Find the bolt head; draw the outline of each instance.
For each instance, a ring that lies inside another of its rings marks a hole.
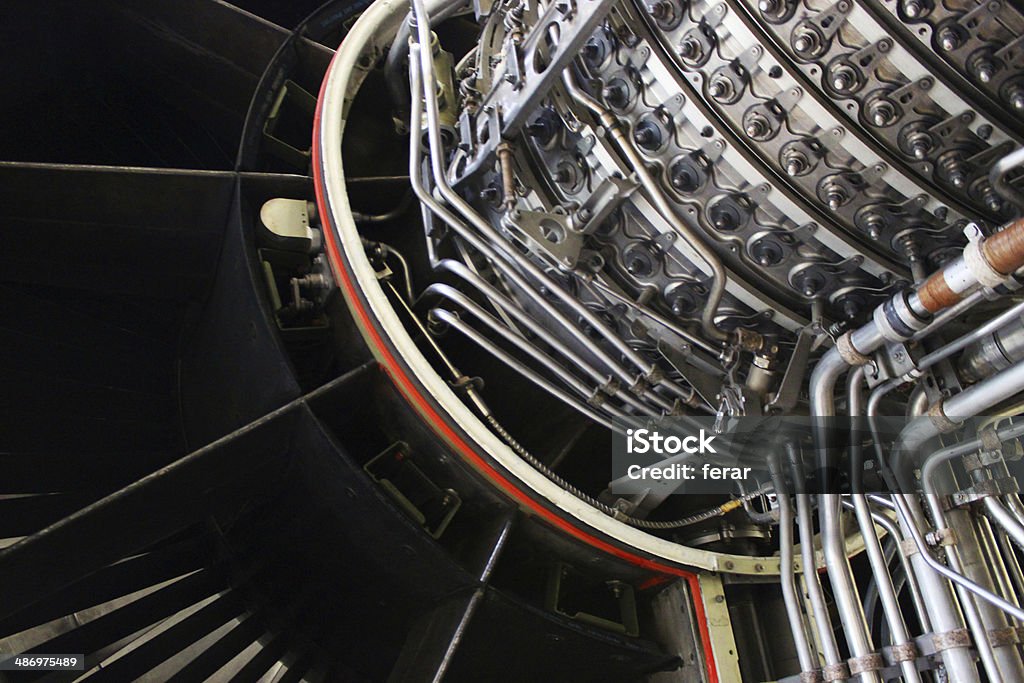
[[[832,82],[833,88],[840,91],[847,90],[851,85],[851,78],[846,72],[835,75]]]

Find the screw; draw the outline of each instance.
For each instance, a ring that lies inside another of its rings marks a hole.
[[[927,6],[919,0],[908,0],[904,5],[904,12],[908,18],[913,19],[919,18],[925,14],[927,10]]]
[[[843,313],[847,320],[852,320],[856,318],[860,310],[859,304],[852,297],[848,297],[843,300],[842,308]]]
[[[533,138],[540,138],[546,136],[549,127],[539,120],[528,124],[525,128],[525,131],[527,135]]]
[[[717,99],[726,98],[732,89],[730,80],[723,76],[715,76],[709,85],[709,92],[711,96]]]
[[[697,60],[700,56],[702,52],[702,47],[699,41],[693,37],[689,37],[684,39],[680,46],[680,55],[683,59],[687,59],[693,61]]]
[[[981,188],[981,196],[987,207],[994,213],[1000,212],[1003,207],[1002,201],[990,185],[986,184]]]
[[[830,183],[825,192],[825,198],[828,205],[832,211],[836,211],[846,202],[848,198],[845,191],[840,187]]]
[[[978,79],[983,83],[989,83],[993,78],[996,66],[992,60],[985,58],[978,60],[975,66],[975,72]]]
[[[802,28],[795,35],[793,41],[793,48],[799,54],[807,54],[816,50],[819,45],[818,36],[810,30],[806,28]]]
[[[770,125],[766,118],[761,114],[755,113],[748,117],[745,127],[746,134],[753,139],[764,137],[770,133]]]
[[[952,185],[957,188],[961,188],[966,184],[967,178],[966,174],[960,163],[952,159],[947,165],[947,178]]]
[[[1007,94],[1009,100],[1014,109],[1019,111],[1024,109],[1024,87],[1019,83],[1014,83],[1009,88]]]
[[[870,104],[869,110],[873,123],[878,127],[886,126],[892,123],[896,117],[896,111],[892,102],[886,99],[877,99]]]
[[[832,85],[834,89],[841,92],[850,90],[857,84],[857,78],[856,74],[852,68],[846,65],[839,65],[833,70],[832,79]]]
[[[918,159],[924,159],[931,150],[932,144],[930,136],[922,132],[916,132],[908,136],[908,145],[914,157]]]
[[[947,26],[940,29],[938,36],[940,47],[945,51],[952,51],[960,47],[961,41],[959,34],[951,27]]]
[[[806,172],[809,168],[809,161],[804,153],[797,150],[786,150],[784,157],[786,173],[790,176],[796,176]]]
[[[884,220],[876,214],[871,214],[866,218],[865,223],[868,235],[873,240],[878,240],[880,237],[885,224]]]
[[[664,21],[671,19],[674,14],[672,4],[664,0],[651,3],[647,5],[647,10],[653,18]]]
[[[602,91],[602,95],[607,103],[616,108],[623,108],[628,102],[628,90],[624,84],[620,82],[614,82],[606,86]]]
[[[779,4],[778,0],[760,0],[758,4],[759,10],[764,14],[768,14],[775,13],[779,8]]]

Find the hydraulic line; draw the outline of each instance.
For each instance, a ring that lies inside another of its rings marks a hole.
[[[574,390],[585,400],[597,406],[597,399],[602,388],[588,385],[571,373],[524,337],[512,331],[469,299],[453,288],[442,284],[436,284],[427,289],[427,293],[437,293],[460,305],[488,327],[536,361]],[[615,417],[626,418],[627,414],[616,407],[605,403],[598,404]],[[634,402],[633,406],[643,410],[644,406]],[[453,315],[450,311],[445,313]]]
[[[470,271],[464,264],[448,259],[440,261],[439,267],[458,275],[485,295],[491,303],[503,310],[525,328],[535,334],[564,357],[589,375],[603,387],[611,383],[612,378],[595,368],[577,352],[567,345],[526,312],[504,297],[499,291],[484,280]],[[437,283],[429,287],[425,293],[440,294],[461,304],[468,301],[470,306],[475,305],[463,293],[447,285]],[[611,394],[619,397],[630,406],[642,412],[650,409],[627,393],[617,389]]]
[[[423,84],[433,82],[433,58],[429,49],[410,44],[410,72],[415,70],[413,63],[418,60],[413,53],[417,52],[421,70],[420,89],[413,88],[412,92],[423,92],[430,150],[430,159],[436,186],[444,200],[462,215],[493,244],[498,246],[497,251],[487,248],[487,255],[496,262],[499,255],[513,266],[518,266],[557,297],[577,315],[612,344],[631,363],[643,371],[645,379],[656,375],[656,367],[641,356],[620,338],[595,314],[584,306],[569,292],[555,283],[535,264],[527,258],[518,258],[495,228],[485,220],[460,196],[449,185],[443,165],[443,149],[438,127],[439,107],[435,88],[422,88]],[[429,46],[431,41],[431,27],[424,0],[412,0],[415,27],[419,46]],[[656,382],[676,391],[682,391],[662,377]],[[510,275],[514,267],[503,271]],[[458,231],[459,225],[452,225]],[[464,237],[469,233],[460,232]]]
[[[786,442],[785,447],[790,468],[793,476],[803,570],[804,580],[818,634],[818,638],[827,666],[837,673],[846,668],[839,651],[817,569],[817,562],[815,556],[813,523],[809,503],[810,496],[805,492],[804,481],[804,473],[800,454],[796,445],[791,442]]]
[[[901,659],[900,666],[906,683],[918,683],[921,679],[915,663],[916,647],[907,629],[893,584],[891,575],[879,541],[866,497],[859,487],[855,486],[851,498],[878,594],[894,644],[907,658]],[[863,408],[862,386],[864,378],[864,368],[859,368],[850,373],[848,388],[848,408],[851,419],[851,431],[854,436],[851,440],[850,449],[859,453],[861,446],[857,436],[860,430],[856,422],[861,416]],[[858,468],[861,458],[851,453],[851,467]]]
[[[707,264],[711,272],[711,283],[702,314],[702,328],[712,340],[724,342],[730,340],[730,335],[718,327],[715,317],[727,283],[727,273],[720,259],[688,225],[678,219],[645,163],[623,131],[618,119],[593,98],[581,90],[577,84],[570,68],[563,71],[563,82],[570,96],[597,116],[607,134],[611,136],[627,160],[660,213],[672,226],[674,231],[687,242]]]
[[[793,528],[794,519],[790,496],[785,487],[785,478],[778,453],[774,452],[769,463],[771,469],[772,481],[775,487],[779,511],[780,578],[785,606],[802,673],[810,674],[818,670],[817,656],[812,647],[807,634],[805,616],[800,606],[799,593],[796,584],[795,574]]]
[[[487,242],[473,234],[464,224],[447,209],[433,198],[423,185],[421,177],[420,161],[422,153],[419,136],[410,135],[410,176],[413,189],[420,201],[455,230],[474,248],[489,258],[497,268],[500,258]],[[532,300],[565,329],[587,344],[591,351],[596,356],[619,376],[629,387],[637,384],[638,378],[617,363],[611,356],[585,336],[565,315],[535,290],[515,268],[503,267],[502,272],[519,288],[530,295]],[[418,127],[422,116],[423,98],[414,98],[412,104],[411,119]],[[421,85],[420,71],[414,67],[416,63],[414,59],[410,68],[410,80],[415,88]],[[673,406],[656,395],[650,395],[651,400],[656,402],[659,408],[668,412]],[[409,47],[412,52],[418,51],[418,46],[414,44]]]

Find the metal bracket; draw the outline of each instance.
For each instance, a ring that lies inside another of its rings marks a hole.
[[[819,12],[813,16],[806,19],[806,23],[814,26],[826,40],[830,39],[837,33],[852,9],[852,2],[849,0],[840,0],[826,9]]]
[[[522,57],[517,84],[510,83],[502,77],[495,80],[494,85],[484,97],[481,106],[481,114],[476,125],[478,144],[473,158],[460,176],[460,180],[474,173],[493,156],[501,140],[513,138],[527,122],[529,118],[572,62],[615,4],[612,0],[560,0],[551,3],[533,26],[522,44]],[[552,26],[557,26],[557,43],[549,44],[550,36],[549,32]]]
[[[577,231],[583,234],[592,234],[640,185],[632,180],[610,176],[600,183],[577,211],[575,215],[578,227]]]
[[[570,268],[576,265],[583,243],[582,233],[573,229],[568,218],[561,214],[530,211],[515,211],[503,219],[503,226],[509,230],[517,230],[530,239],[531,246],[548,254],[560,263]]]
[[[979,482],[970,487],[956,492],[951,495],[952,503],[958,508],[988,497],[1018,493],[1020,490],[1016,480],[1011,476]]]
[[[807,326],[799,331],[794,349],[786,368],[778,390],[765,405],[766,412],[786,412],[795,407],[808,365],[807,361],[811,350],[812,344],[816,336]]]

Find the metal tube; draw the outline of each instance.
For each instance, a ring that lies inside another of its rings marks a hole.
[[[896,554],[903,568],[907,587],[909,591],[923,632],[931,631],[930,620],[916,575],[912,569],[909,559],[905,553],[897,550]],[[882,527],[897,544],[902,543],[904,537],[896,523],[882,512],[871,508],[871,502],[877,502],[879,496],[872,494],[863,496],[868,505],[869,514],[875,525]],[[852,500],[844,500],[843,505],[850,509],[855,510],[855,504]],[[895,505],[891,503],[887,509],[895,510]],[[902,616],[902,609],[899,614]]]
[[[618,119],[596,100],[579,88],[570,68],[563,71],[563,82],[570,96],[597,116],[606,130],[613,138],[655,206],[665,219],[672,225],[673,229],[705,262],[711,272],[711,283],[702,315],[702,327],[708,336],[718,341],[727,341],[731,335],[718,327],[715,316],[724,293],[728,277],[724,266],[716,254],[704,244],[702,239],[696,232],[677,217],[657,182],[623,131]]]
[[[895,492],[887,502],[882,496],[868,495],[869,499],[891,504],[896,511],[900,526],[913,541],[918,551],[910,555],[908,576],[915,576],[924,602],[924,607],[928,615],[929,628],[934,632],[944,633],[958,630],[964,626],[963,616],[954,598],[949,582],[942,579],[948,570],[933,559],[917,524],[917,520],[923,518],[920,508],[911,506],[912,496]],[[941,657],[952,680],[970,682],[979,681],[978,672],[968,646],[964,645],[942,650]],[[867,416],[875,448],[882,472],[886,472],[884,450],[881,443],[875,420],[878,406],[882,396],[896,386],[897,380],[891,380],[877,387],[870,396],[867,407]],[[986,669],[995,667],[991,657],[986,655],[983,647],[979,646],[987,663]],[[886,475],[889,485],[897,490],[890,476]],[[969,603],[964,609],[973,610],[973,603]]]
[[[1005,400],[1024,390],[1024,363],[1020,363],[982,382],[976,384],[948,399],[941,404],[942,414],[950,421],[959,421],[981,413],[988,408]],[[909,475],[907,468],[913,460],[913,456],[923,443],[940,433],[935,420],[929,416],[915,419],[902,430],[897,442],[892,459],[892,467],[898,479],[902,476],[906,481]]]
[[[787,442],[785,446],[794,480],[795,496],[799,526],[799,534],[804,578],[818,636],[826,664],[833,667],[844,664],[840,654],[817,571],[817,565],[814,549],[814,536],[812,516],[809,505],[809,495],[804,492],[804,474],[799,452],[793,443]]]
[[[917,549],[911,556],[911,562],[920,584],[931,619],[933,632],[944,633],[956,631],[964,627],[963,615],[958,608],[948,583],[943,577],[958,582],[963,578],[933,558],[930,550],[914,519],[915,513],[911,505],[916,502],[913,496],[898,494],[893,496],[901,526],[913,541]],[[978,671],[971,655],[969,644],[942,650],[941,657],[951,680],[975,683],[980,680]],[[987,674],[998,673],[986,639],[977,645]],[[969,619],[972,611],[976,614],[973,602],[967,600],[961,604]]]
[[[855,490],[851,496],[855,513],[884,614],[890,629],[893,644],[905,648],[913,648],[914,644],[907,629],[893,584],[891,575],[879,541],[866,497],[861,491]],[[858,368],[850,373],[848,387],[849,412],[851,419],[851,427],[855,435],[859,431],[855,422],[863,413],[863,393],[862,388],[864,377],[864,368]],[[906,683],[916,683],[921,681],[914,659],[900,661],[900,667]],[[855,438],[851,440],[850,448],[859,450],[860,445]],[[860,457],[851,457],[851,463],[860,462]],[[844,565],[850,567],[843,552]],[[857,605],[860,610],[859,599]]]
[[[820,494],[819,499],[819,514],[822,531],[822,542],[828,574],[842,625],[853,658],[858,659],[875,654],[858,594],[843,542],[840,515],[841,498],[839,494]],[[881,682],[881,678],[876,670],[860,672],[861,681]]]
[[[794,517],[789,494],[785,487],[785,478],[781,468],[780,457],[776,451],[769,463],[773,483],[776,491],[779,511],[780,579],[787,614],[802,672],[807,673],[817,671],[818,667],[817,657],[809,641],[807,634],[805,617],[801,609],[795,576],[793,529]]]
[[[498,358],[549,394],[571,406],[584,415],[613,431],[617,431],[615,425],[563,390],[556,386],[503,350],[470,326],[466,324],[451,312],[443,309],[432,309],[431,314],[460,332]]]
[[[845,636],[853,659],[861,659],[875,654],[858,592],[843,541],[841,513],[841,496],[837,493],[829,493],[827,489],[819,495],[819,518],[823,550],[828,574]],[[863,381],[864,371],[862,367],[857,367],[850,374],[849,388],[851,392],[849,398],[852,410],[859,411],[859,400],[854,394],[860,394],[860,385]],[[859,673],[860,680],[867,682],[880,682],[881,678],[875,669]]]
[[[917,364],[918,368],[922,370],[950,356],[1008,325],[1016,320],[1019,328],[1023,327],[1020,317],[1024,312],[1024,302],[1021,302],[988,321],[978,328],[952,342],[941,347],[923,356]],[[1024,351],[1024,339],[1021,340],[1020,348]]]
[[[980,552],[979,541],[967,510],[959,509],[944,510],[938,496],[926,494],[925,498],[937,530],[951,529],[957,540],[955,544],[942,546],[950,569],[966,577],[977,586],[995,596],[995,588],[987,562]],[[1004,614],[989,601],[977,599],[967,586],[957,586],[966,609],[972,602],[977,614],[977,619],[973,618],[971,609],[966,612],[979,647],[987,646],[991,648],[992,657],[1001,676],[1007,681],[1024,681],[1024,665],[1014,643],[992,644],[988,636],[990,632],[1004,630],[1009,625]],[[952,481],[952,474],[947,464],[939,473]]]
[[[934,452],[925,458],[921,465],[921,485],[925,494],[933,497],[937,495],[933,480],[938,467],[952,459],[966,455],[980,449],[982,445],[980,437],[943,448]],[[999,430],[995,433],[1001,442],[1024,436],[1024,421]]]
[[[633,386],[637,378],[614,360],[611,356],[585,336],[568,318],[541,295],[532,286],[515,268],[511,268],[504,264],[487,242],[476,236],[453,214],[436,200],[424,186],[421,177],[420,161],[422,157],[419,136],[410,135],[410,178],[413,189],[420,201],[455,230],[472,246],[490,259],[493,265],[501,270],[505,276],[529,295],[534,302],[580,340],[586,342],[587,346],[601,362],[605,363],[611,370],[626,382],[628,386]],[[411,118],[419,126],[422,115],[422,98],[413,98]],[[410,80],[416,86],[422,82],[419,70],[410,67]],[[418,50],[418,46],[412,45],[410,50]]]
[[[601,390],[601,386],[590,386],[581,381],[518,333],[504,325],[462,292],[449,285],[441,283],[433,283],[424,294],[438,294],[458,304],[471,313],[482,322],[540,363],[574,389],[586,399]],[[524,316],[521,321],[576,366],[582,369],[603,384],[610,379],[591,367],[577,354],[547,332],[533,321]],[[615,395],[623,399],[628,405],[640,411],[645,411],[646,407],[627,394],[616,390]],[[602,406],[617,417],[626,417],[624,413],[616,407],[606,403]]]
[[[385,64],[385,79],[392,102],[395,108],[395,118],[403,124],[410,114],[410,90],[404,82],[404,78],[407,73],[403,66],[404,58],[408,56],[407,47],[412,30],[413,20],[413,15],[410,10],[402,22],[388,52]],[[442,21],[455,15],[466,6],[465,0],[448,0],[435,9],[433,19],[437,21]]]
[[[1003,529],[1018,546],[1024,547],[1024,525],[995,497],[990,496],[983,499],[983,504],[986,512],[993,521]]]
[[[992,523],[983,515],[972,517],[980,543],[981,553],[988,561],[995,585],[999,593],[1009,601],[1019,607],[1021,604],[1014,584],[1011,579],[1009,567],[1001,547],[997,542]],[[1013,620],[1012,626],[1019,626],[1019,621]]]
[[[499,232],[476,212],[449,184],[442,162],[444,157],[439,125],[439,109],[436,90],[425,85],[433,82],[433,59],[429,47],[431,40],[431,27],[424,0],[412,0],[419,49],[414,51],[415,45],[410,46],[410,71],[414,70],[412,52],[417,51],[421,74],[420,84],[425,106],[431,166],[436,187],[442,198],[465,218],[498,249],[487,248],[484,253],[494,260],[496,266],[499,258],[522,269],[556,296],[577,315],[608,341],[631,363],[648,375],[655,371],[655,366],[645,359],[608,328],[604,321],[592,311],[583,305],[569,292],[554,282],[534,262],[524,258],[517,258]],[[515,268],[509,268],[502,271],[509,275]],[[465,238],[468,231],[459,233]]]
[[[1008,574],[1011,580],[1013,588],[1017,596],[1024,596],[1024,571],[1022,569],[1013,544],[1006,532],[1001,529],[995,537],[1006,565]],[[1021,605],[1019,597],[1015,604]]]
[[[986,293],[980,290],[971,294],[959,302],[935,315],[931,322],[913,335],[912,340],[916,341],[932,335],[947,324],[978,303],[986,299]]]

